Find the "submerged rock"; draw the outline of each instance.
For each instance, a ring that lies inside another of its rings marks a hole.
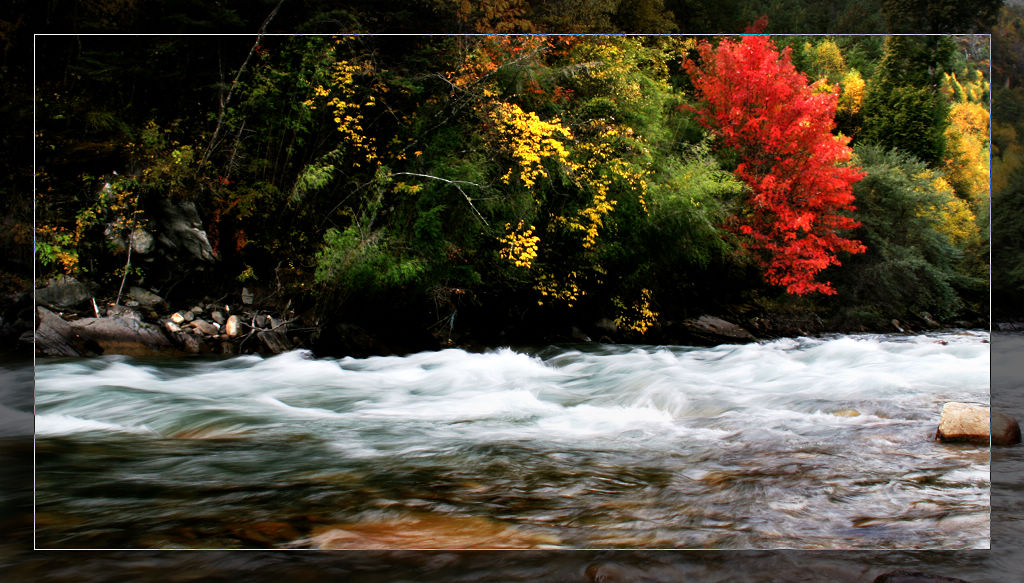
[[[948,402],[943,406],[939,425],[935,435],[936,440],[947,442],[960,442],[987,445],[1011,445],[1021,442],[1021,430],[1016,420],[1010,416],[1000,412],[990,413],[989,408],[958,402]]]
[[[421,549],[492,548],[516,549],[539,548],[556,546],[561,543],[557,538],[543,533],[523,531],[515,526],[476,516],[415,515],[317,528],[310,540],[314,548],[335,549],[400,549],[404,548]]]

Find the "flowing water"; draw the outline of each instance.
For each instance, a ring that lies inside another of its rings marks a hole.
[[[789,339],[714,348],[594,345],[472,352],[449,350],[396,357],[316,359],[301,350],[268,358],[247,355],[223,360],[144,361],[119,356],[36,362],[36,545],[41,548],[620,548],[763,549],[794,548],[983,549],[989,547],[989,448],[938,443],[932,439],[944,401],[989,404],[989,336],[983,331],[955,331],[914,336],[868,335]]]

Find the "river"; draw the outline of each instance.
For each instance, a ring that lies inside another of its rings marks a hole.
[[[787,339],[707,348],[624,345],[590,345],[503,349],[474,353],[456,349],[397,357],[317,359],[302,350],[267,358],[250,355],[218,360],[137,360],[122,356],[36,361],[35,542],[38,548],[247,548],[821,549],[986,549],[990,539],[989,448],[937,443],[932,439],[944,401],[989,404],[989,335],[985,331],[961,330],[919,335],[861,335]]]

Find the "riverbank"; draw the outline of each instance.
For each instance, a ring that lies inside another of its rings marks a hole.
[[[892,319],[882,328],[874,321],[840,320],[816,313],[785,309],[731,309],[674,320],[656,321],[643,335],[624,327],[613,319],[592,314],[578,319],[538,312],[516,318],[470,305],[452,309],[435,325],[426,324],[437,314],[411,314],[412,309],[394,309],[378,318],[362,317],[343,319],[304,304],[301,298],[289,298],[246,287],[219,296],[171,302],[142,287],[131,287],[119,298],[97,297],[90,285],[64,276],[35,291],[35,301],[25,292],[8,309],[6,337],[16,335],[23,348],[32,345],[37,356],[93,356],[108,354],[181,356],[194,355],[277,354],[297,348],[309,349],[318,356],[366,356],[409,353],[455,347],[477,349],[488,346],[575,343],[633,343],[671,345],[709,346],[832,333],[913,333],[946,328],[988,328],[986,321],[939,322],[926,313],[911,322]]]

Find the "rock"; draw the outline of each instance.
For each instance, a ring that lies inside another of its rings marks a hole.
[[[37,317],[37,322],[35,330],[35,352],[41,356],[82,356],[82,351],[72,345],[75,334],[71,325],[56,314],[43,307],[37,307],[36,311]]]
[[[36,303],[48,306],[67,309],[82,305],[91,300],[93,294],[87,285],[70,276],[62,275],[51,279],[47,286],[36,290]]]
[[[110,318],[125,318],[141,322],[143,317],[135,310],[128,306],[114,304],[107,307],[106,312],[106,316]]]
[[[123,354],[139,356],[145,356],[171,348],[170,340],[155,326],[130,317],[106,317],[104,318],[83,318],[70,323],[74,332],[90,349],[103,354]]]
[[[197,318],[192,322],[192,326],[202,334],[210,336],[217,335],[219,331],[218,327],[213,324],[202,319]]]
[[[266,315],[260,314],[255,316],[253,321],[256,328],[265,329],[272,327],[271,326],[270,318]]]
[[[165,300],[160,296],[153,292],[137,286],[132,286],[129,290],[129,296],[138,302],[140,306],[150,309],[166,306]]]
[[[234,343],[227,341],[223,341],[220,346],[222,354],[229,355],[236,355],[238,352],[238,348]]]
[[[748,331],[737,325],[720,318],[708,315],[703,315],[695,320],[687,320],[683,324],[687,332],[706,341],[731,343],[751,341],[755,339]]]
[[[144,255],[149,254],[153,249],[155,245],[155,239],[150,233],[142,229],[136,229],[131,236],[131,244],[133,252]]]
[[[873,580],[873,583],[970,583],[961,579],[934,575],[918,572],[903,570],[896,570],[881,574]]]
[[[921,312],[920,316],[927,326],[932,329],[936,329],[941,327],[941,324],[933,319],[933,318],[929,312]]]
[[[165,197],[161,202],[161,206],[155,214],[154,221],[158,226],[157,241],[166,249],[184,253],[203,262],[212,262],[216,259],[206,234],[202,228],[202,224],[194,203],[190,201],[175,201]]]
[[[615,335],[618,331],[618,327],[616,323],[612,320],[608,318],[601,318],[594,324],[594,328],[603,333],[608,334]]]
[[[199,305],[197,305],[192,307],[189,311],[193,313],[194,315],[198,315],[204,313],[205,310]]]
[[[174,312],[170,317],[171,323],[172,321],[174,324],[181,325],[187,322],[181,312]]]
[[[195,313],[190,310],[182,313],[181,312],[181,316],[185,322],[190,322],[194,320],[195,318]]]
[[[987,408],[969,404],[956,402],[947,402],[942,406],[939,425],[935,435],[936,440],[947,442],[964,442],[988,445],[989,441],[989,432],[990,416]]]
[[[892,319],[890,323],[898,332],[902,333],[905,331],[903,327],[901,327],[900,321],[896,319]]]
[[[233,338],[239,336],[241,332],[241,322],[237,315],[231,315],[227,320],[224,326],[224,332],[228,337]]]
[[[215,310],[211,314],[211,319],[216,323],[223,326],[225,322],[225,318],[222,312]]]
[[[300,534],[293,525],[286,522],[269,521],[253,524],[233,526],[228,527],[229,532],[237,538],[245,542],[258,546],[271,548],[278,544],[288,542],[300,538]]]
[[[175,334],[175,339],[182,349],[187,352],[195,354],[202,352],[202,345],[198,336],[182,332],[176,335]]]
[[[254,296],[251,291],[247,288],[243,288],[241,292],[241,297],[243,305],[251,305],[254,300]]]
[[[173,334],[180,333],[182,330],[179,325],[172,321],[165,321],[164,324],[165,329],[169,332]]]
[[[1022,434],[1020,426],[1017,420],[1013,417],[1005,413],[998,411],[991,412],[991,420],[990,424],[991,432],[991,441],[992,445],[1014,445],[1022,442]]]
[[[852,409],[846,409],[842,410],[834,411],[832,414],[836,416],[843,417],[855,417],[860,416],[860,412],[856,410]]]
[[[578,342],[582,342],[587,343],[592,342],[591,338],[576,326],[573,326],[570,333],[571,337]]]
[[[309,543],[315,548],[346,549],[386,548],[391,549],[407,548],[416,549],[494,548],[517,549],[552,547],[560,544],[559,540],[544,533],[525,531],[511,525],[476,516],[468,517],[437,515],[412,515],[315,528]]]
[[[990,413],[989,408],[958,402],[947,402],[942,409],[939,425],[935,435],[936,440],[947,442],[961,442],[985,445],[1010,445],[1022,442],[1020,426],[1014,418],[1001,412]]]
[[[292,349],[289,341],[285,335],[275,331],[269,330],[262,330],[257,335],[269,351],[274,354],[278,354]]]

